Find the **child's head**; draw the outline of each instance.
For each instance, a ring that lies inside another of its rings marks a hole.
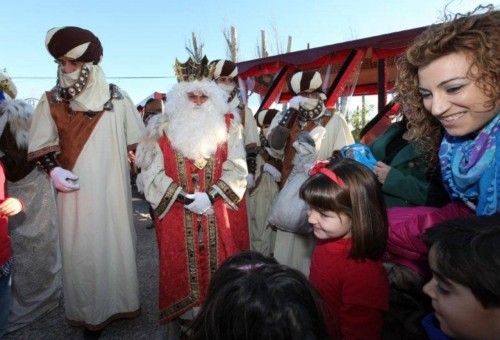
[[[363,165],[350,159],[332,159],[323,163],[317,163],[311,170],[311,177],[302,184],[300,191],[300,196],[309,206],[309,222],[313,225],[315,237],[326,239],[330,238],[334,239],[352,237],[352,248],[349,256],[358,259],[379,259],[385,251],[388,230],[386,210],[379,184],[373,172]]]
[[[434,227],[424,234],[426,241],[430,248],[429,257],[429,262],[433,277],[424,287],[424,292],[431,297],[433,306],[442,331],[448,335],[455,338],[500,339],[500,214],[492,216],[484,216],[448,221]]]
[[[206,300],[192,327],[192,339],[225,339],[229,340],[272,339],[327,339],[327,333],[317,296],[307,280],[300,272],[279,264],[273,259],[256,252],[245,252],[229,258],[216,272],[211,282]]]

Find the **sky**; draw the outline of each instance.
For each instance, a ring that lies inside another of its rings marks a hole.
[[[236,27],[239,44],[239,61],[256,59],[262,29],[266,31],[269,55],[274,55],[286,47],[288,36],[292,36],[292,51],[321,46],[429,25],[440,21],[446,6],[453,13],[465,13],[486,2],[475,0],[382,0],[378,1],[362,0],[343,1],[339,0],[254,0],[250,1],[238,0],[227,1],[217,0],[144,0],[140,1],[94,0],[65,1],[45,0],[28,0],[12,1],[2,0],[2,28],[0,32],[0,68],[5,68],[17,86],[19,99],[38,98],[55,85],[56,65],[45,47],[45,33],[53,27],[78,26],[91,30],[101,41],[105,53],[101,65],[109,81],[118,85],[129,94],[134,102],[138,103],[155,91],[167,92],[176,81],[173,70],[175,58],[184,61],[189,57],[185,47],[190,45],[192,31],[204,45],[203,49],[209,60],[229,57],[223,32],[232,26]],[[498,6],[499,0],[490,2]]]

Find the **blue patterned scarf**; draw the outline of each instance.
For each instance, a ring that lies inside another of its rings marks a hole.
[[[444,185],[452,198],[461,200],[476,211],[476,215],[492,215],[500,210],[500,196],[498,192],[500,181],[498,177],[498,164],[500,160],[500,138],[499,134],[500,128],[500,116],[498,112],[496,117],[491,120],[478,134],[475,138],[454,137],[446,134],[440,146],[439,157]]]

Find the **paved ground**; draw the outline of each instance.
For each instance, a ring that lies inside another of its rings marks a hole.
[[[137,196],[133,198],[134,222],[137,233],[137,259],[141,305],[141,315],[133,320],[118,320],[112,323],[103,331],[101,339],[159,339],[159,335],[157,317],[158,297],[158,261],[155,230],[145,228],[151,225],[151,221],[147,212],[147,206],[144,200]],[[83,329],[69,326],[64,320],[64,308],[61,300],[61,306],[47,314],[32,324],[5,336],[5,340],[25,340],[39,339],[43,340],[70,339],[83,339]]]

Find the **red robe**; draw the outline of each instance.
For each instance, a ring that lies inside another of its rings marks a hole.
[[[192,307],[201,305],[204,301],[211,277],[215,271],[226,258],[240,251],[249,249],[247,221],[245,203],[241,202],[238,211],[230,209],[223,199],[219,196],[214,203],[215,214],[208,216],[195,214],[184,208],[183,204],[176,201],[164,217],[155,221],[159,252],[160,281],[159,296],[160,322],[167,322],[181,315]],[[227,142],[218,147],[214,156],[208,162],[203,169],[198,169],[193,162],[173,150],[167,137],[163,135],[159,141],[160,148],[163,154],[165,172],[174,182],[183,187],[186,192],[206,191],[221,178],[222,170],[222,165],[227,158]],[[193,175],[198,178],[195,189],[193,181]]]

